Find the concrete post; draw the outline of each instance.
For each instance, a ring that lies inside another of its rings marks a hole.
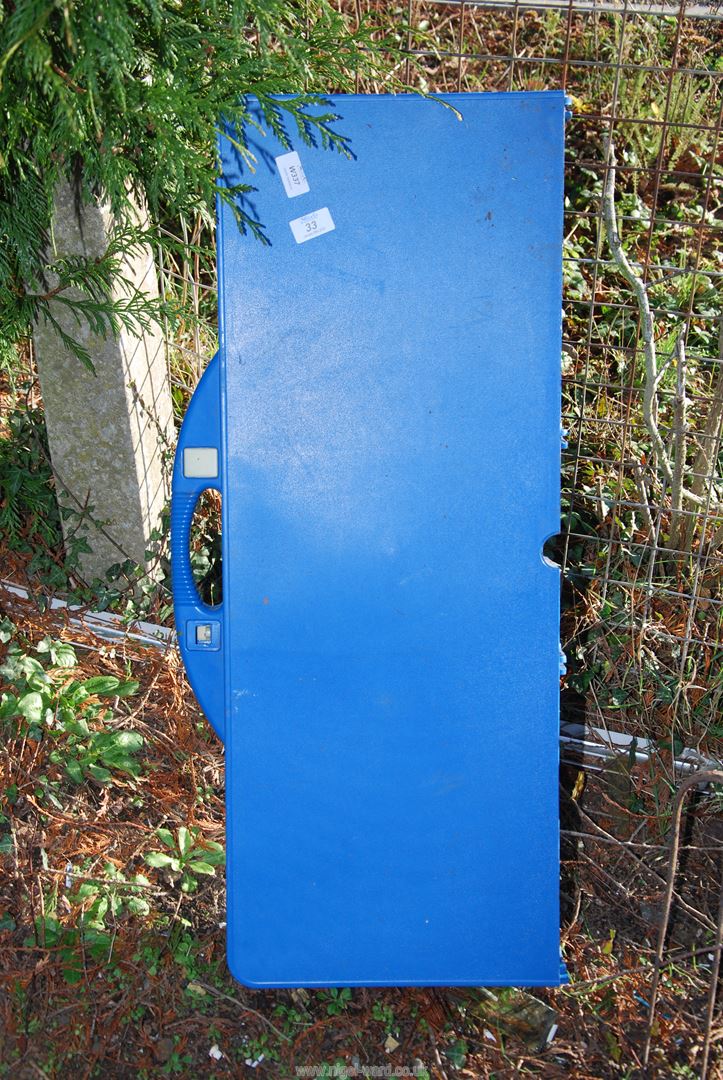
[[[165,458],[173,442],[172,406],[163,338],[159,330],[136,337],[124,330],[118,339],[98,337],[56,302],[53,313],[65,330],[84,344],[91,356],[97,373],[94,377],[77,358],[69,353],[50,325],[42,320],[34,327],[33,337],[40,377],[51,456],[61,503],[78,510],[84,506],[93,507],[92,522],[87,516],[80,528],[93,552],[81,556],[80,572],[87,582],[104,577],[108,567],[129,558],[142,565],[151,532],[158,523],[167,496]],[[105,252],[113,220],[108,206],[80,204],[71,185],[63,182],[56,191],[54,214],[54,256],[77,255],[96,257]],[[153,297],[159,294],[151,250],[145,249],[125,261],[124,276]]]

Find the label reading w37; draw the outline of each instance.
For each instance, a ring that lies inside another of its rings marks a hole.
[[[325,207],[291,221],[290,227],[296,242],[300,244],[329,232],[336,228],[328,208]]]

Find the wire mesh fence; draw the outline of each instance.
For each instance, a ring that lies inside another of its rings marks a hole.
[[[681,743],[705,749],[721,733],[723,512],[721,501],[721,422],[723,418],[723,372],[721,368],[721,279],[723,275],[722,144],[723,10],[720,5],[606,3],[547,0],[529,3],[494,0],[407,0],[384,30],[405,53],[396,73],[423,92],[566,89],[572,110],[567,132],[563,320],[563,420],[570,439],[563,457],[563,518],[561,535],[548,548],[563,568],[564,645],[571,666],[564,698],[567,715],[650,737],[673,757]],[[614,202],[618,233],[649,304],[656,371],[646,368],[645,322],[638,297],[615,257],[605,228],[603,194],[611,179],[612,152],[616,155]],[[356,18],[389,21],[388,4],[356,3]],[[360,85],[359,90],[384,91],[384,84]]]

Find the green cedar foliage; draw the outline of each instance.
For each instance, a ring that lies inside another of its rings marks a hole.
[[[87,323],[93,332],[105,335],[126,326],[137,330],[172,313],[163,298],[153,303],[126,282],[121,291],[123,255],[139,243],[153,242],[188,258],[192,247],[169,236],[186,235],[186,223],[200,219],[211,226],[216,194],[233,205],[240,189],[217,188],[216,136],[220,116],[235,123],[245,157],[244,131],[248,121],[243,95],[254,94],[261,102],[268,126],[283,137],[286,129],[297,129],[304,141],[344,151],[343,139],[334,129],[330,112],[312,121],[303,113],[305,103],[321,100],[312,92],[353,89],[353,70],[371,74],[382,69],[381,49],[365,26],[355,31],[327,0],[34,0],[3,0],[0,16],[0,363],[10,364],[17,342],[29,335],[34,320],[51,320],[70,350],[92,369],[91,357],[74,335],[63,332],[56,318],[60,305],[71,310],[79,327]],[[107,199],[117,217],[118,231],[101,259],[52,258],[51,197],[60,177],[73,181],[82,200]],[[140,229],[130,207],[129,195],[149,208],[149,228]],[[235,208],[239,227],[260,235],[259,225]],[[271,100],[277,92],[295,95],[282,103]]]

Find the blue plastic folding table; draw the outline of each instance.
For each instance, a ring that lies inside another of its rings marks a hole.
[[[448,95],[444,103],[415,96],[336,96],[330,104],[352,156],[307,145],[290,129],[288,145],[252,130],[253,173],[228,136],[220,140],[224,184],[252,184],[244,209],[262,224],[268,245],[241,233],[228,206],[220,211],[218,235],[220,347],[189,405],[176,456],[172,510],[175,619],[183,658],[198,701],[226,747],[228,960],[235,977],[254,987],[353,985],[555,985],[566,979],[560,960],[558,818],[559,571],[543,559],[543,543],[559,529],[561,278],[565,97],[559,92]],[[189,525],[199,494],[209,486],[223,493],[223,601],[217,608],[200,603],[188,556]]]

